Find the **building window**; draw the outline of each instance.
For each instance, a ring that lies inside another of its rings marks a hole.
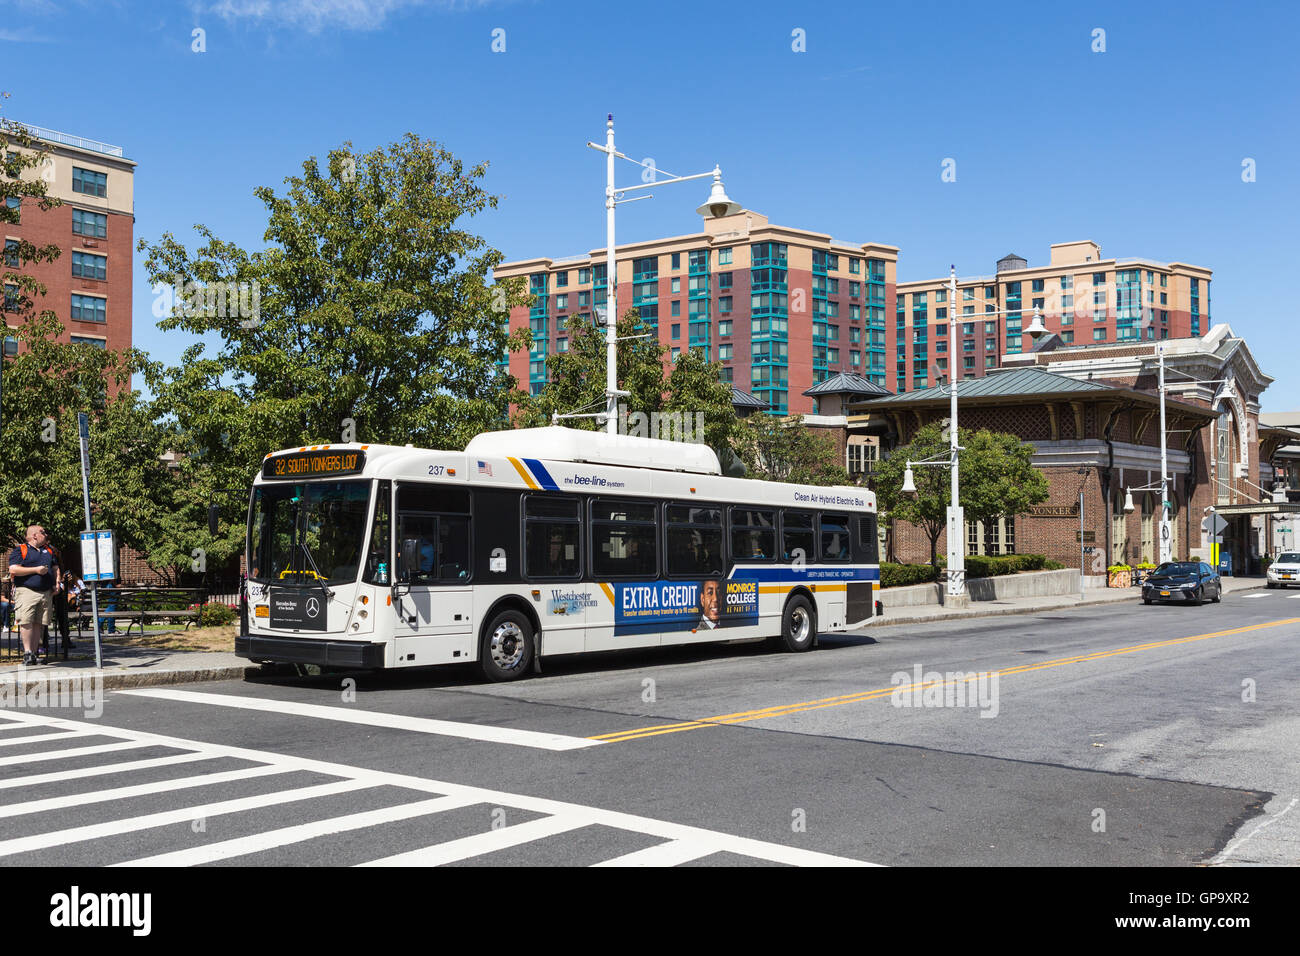
[[[861,270],[861,260],[857,258],[849,258],[849,270],[851,274],[860,274]]]
[[[591,281],[591,268],[580,268],[578,271],[578,284],[589,284]]]
[[[675,323],[671,325],[671,338],[676,339],[680,339],[681,335],[681,328],[680,323]]]
[[[106,279],[106,257],[92,254],[73,251],[72,256],[72,273],[73,277],[102,280]]]
[[[73,192],[102,198],[106,197],[106,173],[82,169],[74,166],[73,171]]]
[[[556,352],[564,352],[568,351],[568,340],[564,338],[557,339],[556,348]]]
[[[568,271],[562,271],[557,273],[556,274],[556,286],[561,288],[563,287],[567,287],[568,283]]]
[[[72,213],[72,230],[74,234],[95,238],[106,238],[106,230],[107,216],[103,214],[74,209]]]
[[[984,298],[994,298],[996,294],[996,286],[984,286]]]
[[[672,270],[680,270],[680,252],[675,252],[671,254],[671,266]]]
[[[974,299],[974,293],[975,291],[973,287],[969,287],[962,290],[962,299],[965,301],[969,301]]]
[[[731,265],[733,262],[733,247],[726,247],[718,250],[718,261],[719,265]]]
[[[992,351],[996,350],[996,338],[986,338],[986,342],[985,347],[986,351]]]
[[[1095,342],[1102,342],[1106,340],[1107,333],[1105,328],[1101,328],[1097,329],[1094,329],[1093,337]]]
[[[1068,344],[1073,343],[1074,339],[1074,331],[1064,331],[1060,333],[1062,341]]]
[[[7,356],[13,356],[17,354],[18,350],[18,346],[17,339],[11,336],[6,336],[3,341],[3,354]]]
[[[1045,290],[1045,279],[1032,279],[1031,290],[1033,292],[1041,292]]]
[[[728,336],[732,335],[733,324],[732,320],[720,320],[718,324],[719,336]]]
[[[719,360],[730,360],[733,356],[734,345],[725,343],[718,346],[718,354]]]
[[[1074,284],[1074,277],[1071,275],[1060,276],[1060,286],[1062,290],[1072,289]]]
[[[729,272],[717,274],[717,285],[720,292],[732,289],[733,283],[733,274]]]
[[[718,301],[719,303],[719,314],[727,314],[731,313],[733,304],[733,298],[730,296],[721,296]]]
[[[19,240],[11,239],[6,239],[5,243],[4,262],[6,267],[13,268],[19,268],[20,264],[19,247],[20,245]]]
[[[21,213],[22,201],[21,197],[15,196],[6,197],[6,207],[14,213],[13,217],[9,221],[16,224],[21,222]]]
[[[672,317],[679,317],[681,313],[681,304],[680,300],[675,300],[672,302],[671,313]]]
[[[103,323],[106,321],[106,299],[98,297],[87,296],[73,293],[71,297],[71,306],[70,317],[75,320]]]

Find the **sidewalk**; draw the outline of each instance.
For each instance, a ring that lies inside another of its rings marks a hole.
[[[103,645],[103,670],[95,669],[93,637],[89,634],[79,637],[69,660],[54,659],[50,664],[29,668],[18,665],[0,666],[0,686],[11,694],[22,692],[29,686],[102,677],[104,690],[209,681],[238,680],[265,671],[230,652],[159,651],[147,648],[122,647],[106,641]],[[1082,603],[1077,595],[1021,598],[974,602],[968,608],[957,610],[931,605],[889,609],[889,590],[877,592],[886,609],[883,617],[874,618],[863,628],[874,628],[948,620],[1035,613],[1104,604],[1140,603],[1140,589],[1089,589]],[[1224,594],[1263,587],[1266,580],[1262,577],[1224,578]]]
[[[1141,589],[1137,587],[1124,588],[1088,588],[1082,601],[1077,593],[1072,595],[1016,598],[1008,598],[991,601],[972,601],[965,609],[950,609],[942,606],[926,605],[890,609],[888,589],[877,592],[877,596],[884,606],[884,616],[874,618],[862,627],[872,628],[903,624],[923,623],[947,620],[1035,613],[1106,604],[1141,603]],[[1227,577],[1222,579],[1224,595],[1265,586],[1265,577]]]

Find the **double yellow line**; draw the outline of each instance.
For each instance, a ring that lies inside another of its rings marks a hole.
[[[745,711],[698,720],[663,724],[600,735],[589,738],[606,742],[621,742],[668,734],[789,715],[864,701],[942,683],[933,681],[918,685],[892,686],[845,695]],[[999,677],[1094,661],[1147,650],[1166,648],[1219,637],[1241,634],[1283,625],[1300,623],[1300,617],[1280,620],[1181,638],[1146,643],[1036,663],[1020,665],[997,670]]]

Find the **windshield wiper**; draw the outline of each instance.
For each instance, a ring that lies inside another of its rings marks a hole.
[[[299,542],[299,546],[302,552],[310,566],[317,583],[328,600],[332,599],[334,592],[328,589],[320,572],[305,542]]]

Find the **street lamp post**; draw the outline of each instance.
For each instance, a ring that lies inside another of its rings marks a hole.
[[[617,435],[617,400],[628,393],[617,388],[617,303],[615,295],[616,268],[615,253],[615,209],[618,204],[652,198],[652,194],[625,199],[622,195],[632,191],[707,177],[714,178],[710,196],[697,210],[699,214],[719,218],[739,212],[741,207],[726,196],[718,166],[709,172],[685,176],[677,176],[620,189],[615,186],[614,161],[616,157],[650,168],[648,164],[638,162],[615,150],[613,113],[607,115],[606,141],[604,146],[588,141],[588,147],[606,154],[606,182],[605,197],[607,234],[606,253],[606,301],[605,312],[606,334],[606,407],[603,416],[607,434]],[[561,415],[555,417],[573,417]]]
[[[947,510],[947,550],[946,603],[952,606],[963,606],[967,600],[964,569],[964,511],[959,502],[959,453],[962,449],[958,443],[958,380],[954,368],[950,376],[950,425],[949,458],[907,463],[902,491],[911,494],[915,489],[911,468],[913,464],[949,466],[951,473],[951,502]],[[950,327],[956,322],[957,294],[957,278],[954,264],[950,269],[949,289]],[[1026,330],[1035,341],[1047,331],[1042,321],[1039,309],[1034,307],[1030,327]],[[984,318],[975,321],[987,321],[988,315],[1004,315],[1021,310],[999,310],[984,313]]]

